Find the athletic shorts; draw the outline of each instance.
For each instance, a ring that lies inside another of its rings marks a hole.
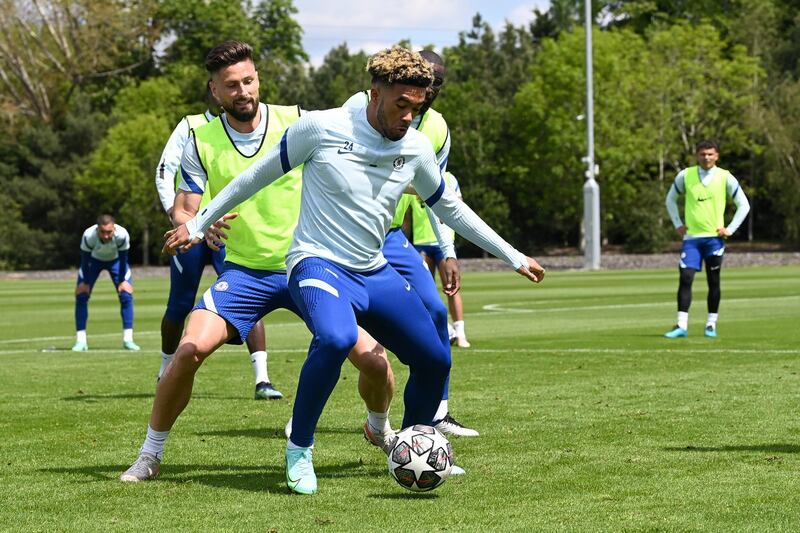
[[[702,261],[707,258],[714,256],[723,257],[725,248],[724,241],[721,237],[702,237],[700,238],[687,239],[683,241],[680,263],[680,268],[690,268],[699,271],[702,269]]]
[[[441,248],[438,244],[434,244],[418,245],[415,244],[414,246],[418,252],[424,253],[428,257],[434,261],[434,265],[438,265],[442,261],[445,259],[444,254]]]
[[[280,308],[287,309],[302,318],[300,311],[292,299],[289,290],[286,272],[250,269],[230,262],[225,262],[225,269],[214,284],[205,292],[194,309],[206,309],[222,317],[237,330],[238,336],[230,340],[228,344],[242,344],[256,323],[262,318],[274,310]]]
[[[92,288],[103,269],[108,271],[115,286],[118,286],[117,279],[119,279],[119,259],[115,259],[111,261],[102,261],[92,258],[89,264],[86,272],[81,267],[78,272],[77,284],[86,283]],[[131,265],[127,265],[127,270],[124,276],[124,280],[133,285],[132,272],[130,266]]]

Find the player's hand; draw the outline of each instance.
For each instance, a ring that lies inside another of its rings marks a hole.
[[[443,287],[444,291],[447,296],[454,296],[460,289],[460,273],[458,260],[452,257],[445,260],[443,270],[441,271]]]
[[[234,219],[238,217],[238,213],[228,213],[212,224],[206,232],[206,238],[209,243],[209,239],[219,246],[223,245],[222,240],[226,240],[228,238],[228,234],[224,230],[232,228],[226,221]]]
[[[178,227],[165,233],[165,243],[162,249],[162,252],[173,256],[177,254],[179,250],[187,250],[201,241],[199,238],[190,238],[188,230],[185,224],[183,224]]]
[[[529,279],[535,283],[541,282],[545,274],[545,269],[534,259],[530,257],[526,257],[527,262],[527,266],[522,266],[516,270],[517,272]]]
[[[133,294],[133,288],[131,284],[127,281],[123,281],[117,285],[117,290],[119,294],[126,292],[130,294]]]
[[[717,232],[718,236],[723,237],[728,237],[732,235],[732,234],[728,229],[724,227],[719,227],[721,228],[717,228]]]
[[[687,230],[686,226],[682,225],[678,227],[677,226],[676,230],[678,234],[682,237],[686,235]]]

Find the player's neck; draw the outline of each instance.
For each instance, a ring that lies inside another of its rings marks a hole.
[[[225,114],[228,125],[236,131],[243,134],[251,133],[256,130],[260,123],[261,119],[261,106],[259,102],[257,112],[253,118],[247,121],[242,121],[238,120],[228,113]]]

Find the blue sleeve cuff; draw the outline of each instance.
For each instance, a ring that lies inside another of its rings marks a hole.
[[[442,178],[436,191],[429,198],[424,201],[430,207],[436,204],[443,194],[445,189],[444,179]]]

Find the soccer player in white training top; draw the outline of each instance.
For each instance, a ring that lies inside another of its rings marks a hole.
[[[123,349],[139,352],[140,348],[133,340],[133,278],[128,262],[128,252],[130,248],[130,238],[126,229],[116,224],[114,219],[109,213],[99,216],[96,224],[88,228],[83,234],[80,245],[81,261],[75,292],[76,300],[75,310],[76,338],[72,351],[88,351],[86,328],[88,317],[88,304],[94,284],[102,271],[107,270],[118,294],[123,326]]]
[[[404,396],[405,406],[404,427],[416,424],[431,425],[441,399],[450,367],[449,353],[437,340],[438,334],[429,314],[411,286],[388,264],[380,251],[401,194],[411,185],[441,219],[460,234],[500,258],[531,281],[541,282],[545,271],[535,260],[512,248],[446,187],[429,140],[409,125],[422,106],[433,78],[431,65],[414,52],[398,47],[376,54],[369,63],[373,80],[371,102],[365,110],[340,108],[308,113],[288,128],[277,147],[237,177],[195,218],[166,234],[165,250],[172,251],[199,243],[205,231],[232,208],[299,165],[304,164],[300,216],[286,259],[289,276],[289,290],[313,336],[300,376],[293,412],[292,429],[286,452],[286,482],[291,491],[309,495],[318,491],[312,460],[313,435],[322,410],[339,377],[341,366],[357,339],[359,323],[411,369]]]

